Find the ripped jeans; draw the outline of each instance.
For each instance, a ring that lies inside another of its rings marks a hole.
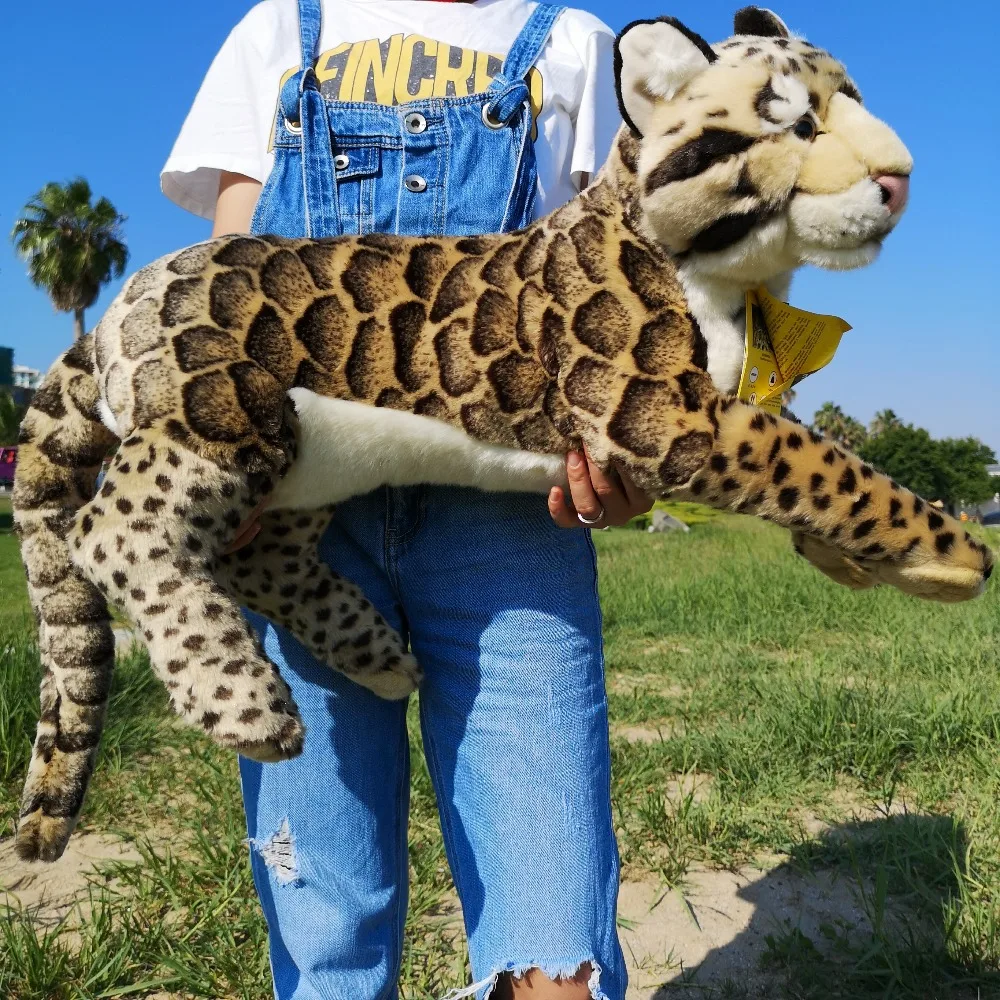
[[[551,977],[571,975],[585,962],[592,963],[591,994],[601,1000],[624,1000],[627,978],[616,930],[618,859],[611,814],[609,744],[594,552],[587,532],[559,530],[551,521],[542,497],[437,487],[386,489],[343,503],[322,543],[327,562],[357,583],[410,644],[427,675],[419,700],[424,746],[438,802],[447,855],[462,905],[475,986],[454,995],[488,997],[499,973],[538,968]],[[240,760],[256,887],[269,925],[272,969],[277,1000],[394,1000],[397,996],[408,883],[407,831],[409,756],[404,704],[385,702],[314,661],[288,634],[252,616],[297,701],[307,727],[306,750],[296,761],[266,765]]]

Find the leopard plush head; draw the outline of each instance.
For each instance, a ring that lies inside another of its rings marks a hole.
[[[713,46],[672,17],[632,23],[616,42],[616,75],[620,107],[628,132],[618,144],[624,160],[629,142],[637,178],[636,196],[644,230],[693,273],[749,283],[763,282],[806,264],[845,270],[870,264],[906,206],[912,161],[906,147],[891,129],[867,111],[844,66],[830,54],[793,35],[776,15],[762,8],[745,8],[735,15],[735,37]]]

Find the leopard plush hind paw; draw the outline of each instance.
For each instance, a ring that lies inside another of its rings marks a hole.
[[[294,635],[315,657],[385,700],[401,700],[418,688],[423,674],[400,635],[388,624],[356,585],[335,573],[320,556],[318,545],[332,515],[332,507],[309,511],[271,510],[260,516],[257,536],[239,551],[221,556],[212,569],[218,581],[239,603],[264,616]]]
[[[400,652],[391,655],[384,661],[381,669],[376,672],[360,675],[349,675],[351,679],[365,687],[381,698],[388,700],[400,700],[417,690],[423,679],[423,673],[412,654]]]

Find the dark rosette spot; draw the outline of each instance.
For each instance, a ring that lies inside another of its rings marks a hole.
[[[632,321],[628,311],[614,294],[605,289],[597,292],[578,307],[573,315],[572,330],[576,337],[589,348],[604,357],[613,358],[626,346],[631,335]]]
[[[240,348],[231,335],[207,324],[191,327],[173,337],[173,347],[180,370],[186,373],[194,372],[221,363],[237,359],[241,353]]]
[[[536,359],[527,358],[513,351],[492,363],[488,370],[488,376],[497,398],[500,407],[504,412],[511,413],[533,406],[544,391],[548,378]]]
[[[182,394],[185,418],[189,426],[206,440],[218,442],[236,442],[252,431],[252,427],[239,402],[234,384],[226,373],[215,371],[193,378],[183,386]]]
[[[429,358],[420,356],[419,348],[426,317],[426,311],[423,303],[412,301],[395,306],[388,317],[395,350],[395,361],[394,370],[396,377],[407,392],[417,392],[430,375]]]
[[[295,324],[295,335],[319,366],[331,370],[337,367],[343,360],[343,354],[349,335],[348,320],[342,305],[336,296],[328,295],[313,301]]]
[[[680,404],[678,392],[665,383],[641,378],[633,378],[628,382],[617,410],[608,427],[608,435],[614,442],[641,457],[655,457],[662,454],[663,445],[668,438],[667,429],[669,416]]]
[[[404,278],[411,292],[419,298],[425,301],[431,300],[441,280],[447,271],[447,253],[438,243],[426,242],[412,247],[404,274]]]
[[[290,250],[282,249],[273,254],[266,262],[260,272],[261,290],[268,298],[276,302],[287,312],[294,312],[315,293],[314,283],[309,271],[300,256]]]
[[[214,262],[223,266],[232,267],[240,266],[253,268],[260,265],[269,252],[268,244],[252,237],[238,236],[227,240],[220,246],[213,257]]]
[[[204,298],[202,292],[204,281],[201,277],[177,279],[170,283],[164,293],[160,314],[160,321],[163,326],[170,327],[194,322],[201,318]]]
[[[517,308],[512,300],[504,293],[494,289],[485,289],[477,303],[473,323],[473,331],[470,341],[472,349],[481,356],[487,356],[510,347],[513,343],[517,321]]]

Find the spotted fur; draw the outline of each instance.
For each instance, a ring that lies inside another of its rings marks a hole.
[[[786,31],[768,11],[739,13],[736,37],[714,48],[671,19],[632,24],[617,41],[618,87],[626,122],[604,170],[581,196],[523,231],[490,237],[419,239],[380,235],[320,240],[232,236],[189,247],[138,271],[90,335],[55,362],[24,422],[14,502],[44,662],[42,713],[22,806],[17,848],[24,857],[57,858],[79,812],[101,730],[114,657],[106,600],[120,606],[139,627],[178,712],[222,744],[261,760],[291,757],[301,748],[303,729],[287,688],[238,611],[247,605],[289,629],[319,658],[385,697],[403,697],[420,681],[417,665],[364,597],[320,562],[315,548],[333,500],[360,488],[356,477],[336,485],[338,464],[297,465],[297,448],[318,437],[337,442],[338,424],[310,440],[301,422],[325,400],[354,403],[374,428],[380,411],[397,411],[413,439],[471,442],[503,473],[483,485],[545,489],[567,450],[585,445],[600,466],[621,468],[652,495],[686,498],[772,520],[794,531],[798,550],[837,581],[854,587],[886,583],[925,597],[956,601],[979,594],[992,567],[988,552],[953,521],[835,445],[733,399],[745,289],[764,282],[779,295],[800,263],[855,267],[869,261],[896,220],[882,203],[877,176],[909,173],[909,155],[894,134],[864,111],[841,63]],[[262,534],[236,555],[223,554],[240,522],[268,501]],[[432,449],[411,480],[458,481]],[[94,475],[117,436],[122,444],[96,497]],[[374,455],[365,470],[377,482],[395,482]],[[341,458],[346,469],[366,447],[357,441]]]

